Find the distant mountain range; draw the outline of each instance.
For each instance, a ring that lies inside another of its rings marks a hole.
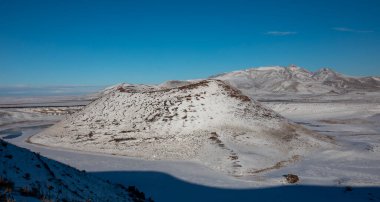
[[[357,77],[347,76],[336,72],[328,68],[323,68],[315,72],[311,72],[303,68],[295,66],[285,67],[276,66],[272,67],[266,67],[254,68],[217,75],[211,78],[227,81],[232,84],[232,85],[249,94],[320,94],[343,94],[354,91],[380,91],[380,77]]]
[[[240,90],[251,98],[259,100],[293,100],[297,99],[320,100],[349,100],[347,101],[358,100],[373,101],[375,100],[380,101],[380,77],[371,76],[365,77],[358,77],[348,76],[334,71],[328,68],[323,68],[317,71],[312,72],[297,66],[293,65],[288,67],[274,66],[253,68],[210,76],[209,79],[221,80],[226,82]],[[154,90],[175,88],[195,82],[201,81],[202,79],[187,80],[186,81],[174,80],[167,81],[158,85],[148,85],[138,84],[136,85],[125,83],[112,86],[96,94],[95,97],[99,97],[112,91],[119,87],[122,87],[130,91]]]

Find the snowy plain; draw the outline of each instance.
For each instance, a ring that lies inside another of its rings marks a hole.
[[[251,179],[241,179],[218,172],[194,162],[182,161],[148,160],[89,152],[83,152],[42,146],[28,143],[28,138],[44,129],[44,127],[30,127],[38,125],[47,127],[63,117],[59,115],[42,116],[40,112],[34,111],[40,118],[38,122],[30,120],[20,123],[3,125],[0,130],[11,129],[21,131],[22,135],[6,140],[11,143],[38,152],[47,157],[69,165],[81,170],[85,170],[100,177],[117,183],[134,184],[157,201],[282,201],[305,201],[306,197],[308,201],[380,201],[380,187],[379,122],[380,106],[376,103],[301,103],[267,102],[262,104],[284,116],[314,131],[334,136],[340,148],[335,150],[329,150],[311,155],[301,161]],[[281,175],[292,173],[299,175],[300,181],[295,185],[288,185]],[[7,108],[2,110],[12,114]]]
[[[97,176],[116,183],[126,184],[134,184],[157,201],[262,201],[356,201],[378,201],[380,190],[378,182],[374,180],[374,184],[365,186],[354,186],[349,183],[352,173],[343,171],[333,165],[327,165],[332,167],[325,167],[321,165],[322,159],[316,159],[310,166],[308,161],[300,165],[286,167],[271,174],[273,178],[278,179],[277,183],[265,184],[259,181],[251,181],[239,179],[219,173],[202,165],[190,162],[178,161],[161,161],[143,160],[134,158],[74,151],[47,147],[26,143],[27,138],[43,129],[41,128],[26,127],[20,126],[24,134],[8,141],[22,147],[38,152],[42,155],[64,163],[81,170],[85,170]],[[300,174],[301,182],[295,185],[289,185],[284,180],[280,180],[281,175],[289,172]],[[356,165],[356,171],[366,172],[358,167],[362,165],[357,160]],[[303,176],[306,172],[313,175],[311,177]],[[340,172],[330,172],[333,167]],[[336,181],[339,174],[342,181]],[[378,172],[372,175],[379,176]],[[329,157],[321,157],[325,159]]]

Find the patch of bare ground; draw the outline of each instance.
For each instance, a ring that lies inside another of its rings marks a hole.
[[[241,167],[242,167],[239,163],[239,158],[238,154],[231,149],[226,146],[219,137],[219,135],[215,132],[211,132],[210,135],[209,139],[213,141],[216,144],[222,149],[229,151],[230,155],[229,153],[228,159],[232,161],[232,166],[234,169],[231,174],[235,176],[239,176],[235,174],[237,169]]]
[[[215,80],[218,81],[219,85],[220,86],[230,95],[228,96],[235,98],[244,102],[251,102],[251,100],[248,96],[244,95],[241,91],[231,86],[220,80]]]
[[[121,86],[119,86],[118,88],[117,86],[117,91],[122,92],[128,92],[127,89],[126,89]]]
[[[110,141],[110,142],[113,141],[117,142],[128,141],[136,140],[136,138],[132,137],[128,137],[126,138],[115,138],[111,140]]]
[[[287,124],[283,124],[281,128],[281,130],[273,130],[267,131],[267,134],[269,134],[272,136],[276,137],[280,137],[280,139],[286,142],[289,142],[298,137],[299,135],[297,134],[296,127],[295,125]]]
[[[215,132],[211,132],[210,135],[209,139],[213,141],[213,142],[217,144],[221,144],[223,142],[219,139],[219,135]]]
[[[287,183],[292,184],[297,183],[299,181],[299,177],[297,175],[293,174],[285,174],[287,175],[283,175],[283,176],[285,179]]]
[[[375,122],[369,120],[356,118],[354,119],[327,119],[319,120],[319,122],[329,124],[370,124]]]
[[[178,89],[183,90],[188,90],[195,89],[199,87],[207,87],[209,82],[208,80],[205,80],[195,83],[190,84],[178,87]]]
[[[296,138],[298,135],[299,137],[298,133],[302,133],[310,136],[314,138],[330,144],[335,144],[335,140],[334,137],[322,134],[317,133],[310,130],[306,128],[302,127],[301,127],[297,124],[293,123],[289,123],[289,124],[283,126],[284,128],[284,130],[286,130],[290,131],[290,134],[284,136],[284,140],[292,140],[288,138]],[[292,134],[294,135],[291,135]]]
[[[260,173],[265,172],[276,169],[279,169],[285,166],[296,162],[300,160],[301,158],[301,156],[297,155],[295,155],[290,158],[290,159],[278,162],[274,165],[273,166],[262,169],[252,171],[248,171],[249,174],[256,174]]]

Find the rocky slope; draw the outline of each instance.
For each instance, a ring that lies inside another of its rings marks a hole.
[[[259,104],[224,82],[219,80],[205,80],[174,88],[154,89],[130,89],[120,86],[89,105],[79,112],[72,115],[54,126],[31,138],[30,142],[53,146],[81,150],[107,153],[152,159],[187,160],[196,161],[217,170],[237,176],[244,175],[253,175],[283,166],[298,160],[306,153],[325,147],[331,146],[330,139],[311,132],[295,124],[289,122],[283,117]]]
[[[145,201],[145,196],[134,187],[127,188],[122,186],[112,184],[108,182],[99,179],[91,175],[53,160],[44,157],[38,154],[22,148],[17,147],[0,139],[0,201]]]

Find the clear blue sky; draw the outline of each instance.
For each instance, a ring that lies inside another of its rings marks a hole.
[[[330,67],[340,72],[351,75],[380,75],[380,0],[374,0],[328,0],[297,0],[263,0],[199,1],[195,0],[187,1],[148,1],[140,0],[132,1],[50,0],[43,1],[37,0],[0,0],[0,85],[107,85],[121,82],[140,83],[157,83],[171,79],[185,79],[200,78],[223,72],[265,65],[284,65],[295,64],[314,70],[323,67]]]

